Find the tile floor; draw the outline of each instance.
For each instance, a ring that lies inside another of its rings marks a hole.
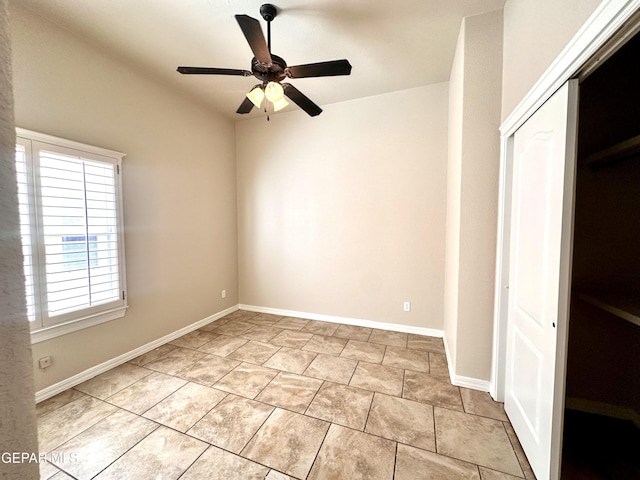
[[[238,311],[38,404],[40,450],[53,462],[41,465],[42,479],[172,479],[191,480],[216,479],[389,479],[504,480],[534,477],[501,405],[492,401],[487,393],[451,386],[441,339],[367,328],[242,311]]]

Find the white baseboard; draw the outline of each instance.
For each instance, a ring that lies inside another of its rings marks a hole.
[[[244,304],[238,305],[241,310],[285,316],[295,317],[312,320],[316,320],[350,325],[408,333],[443,338],[443,330],[381,322],[377,321],[353,318],[288,310]]]
[[[453,374],[452,377],[452,384],[456,386],[471,389],[477,390],[485,392],[489,392],[490,388],[490,382],[486,380],[481,380],[476,378],[457,375]]]
[[[584,399],[569,397],[565,398],[565,407],[568,409],[610,417],[618,419],[632,421],[640,429],[640,413],[630,407],[609,404],[607,403]]]
[[[445,347],[445,353],[449,370],[450,380],[453,385],[460,387],[477,390],[489,393],[491,385],[490,381],[478,379],[473,377],[468,377],[455,374],[453,366],[454,364],[452,360],[451,354],[445,337],[444,345]]]
[[[36,402],[38,403],[94,377],[156,348],[227,315],[239,309],[261,313],[265,313],[338,323],[350,325],[394,331],[442,338],[444,332],[441,330],[360,319],[271,308],[241,304],[229,308],[182,328],[162,337],[93,367],[36,392]],[[454,375],[449,367],[451,381],[453,385],[484,391],[489,391],[489,382],[473,378]],[[445,341],[445,349],[448,365],[452,365],[449,352]]]
[[[228,314],[238,310],[238,304],[222,311],[175,331],[171,333],[112,359],[90,368],[68,378],[36,392],[36,403],[40,402],[109,370],[171,341],[208,324]]]

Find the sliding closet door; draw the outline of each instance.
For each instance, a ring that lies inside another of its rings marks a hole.
[[[568,311],[569,306],[574,194],[578,80],[571,80],[557,91],[514,135],[513,177],[511,227],[510,273],[505,396],[505,408],[538,480],[559,479],[561,450]]]

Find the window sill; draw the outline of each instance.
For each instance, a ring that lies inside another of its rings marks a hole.
[[[90,327],[123,317],[126,313],[127,305],[123,305],[113,309],[89,316],[50,326],[31,331],[31,343],[35,344],[60,336],[64,335]]]

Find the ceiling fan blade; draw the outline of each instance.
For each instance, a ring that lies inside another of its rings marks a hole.
[[[350,75],[352,67],[347,59],[337,60],[294,66],[287,67],[287,76],[291,78],[317,77],[326,76],[331,76]]]
[[[259,21],[247,15],[234,15],[256,59],[262,63],[271,64],[272,60],[271,55],[260,25]]]
[[[287,83],[282,83],[285,95],[291,100],[295,103],[303,110],[311,116],[315,116],[319,115],[322,111],[322,109],[292,85]]]
[[[182,74],[205,74],[224,75],[247,76],[251,76],[252,74],[250,71],[238,69],[217,68],[203,67],[195,67],[179,66],[177,69],[178,72]]]
[[[237,110],[236,113],[241,114],[245,114],[250,113],[250,112],[254,106],[254,105],[250,99],[245,97],[245,98]]]

